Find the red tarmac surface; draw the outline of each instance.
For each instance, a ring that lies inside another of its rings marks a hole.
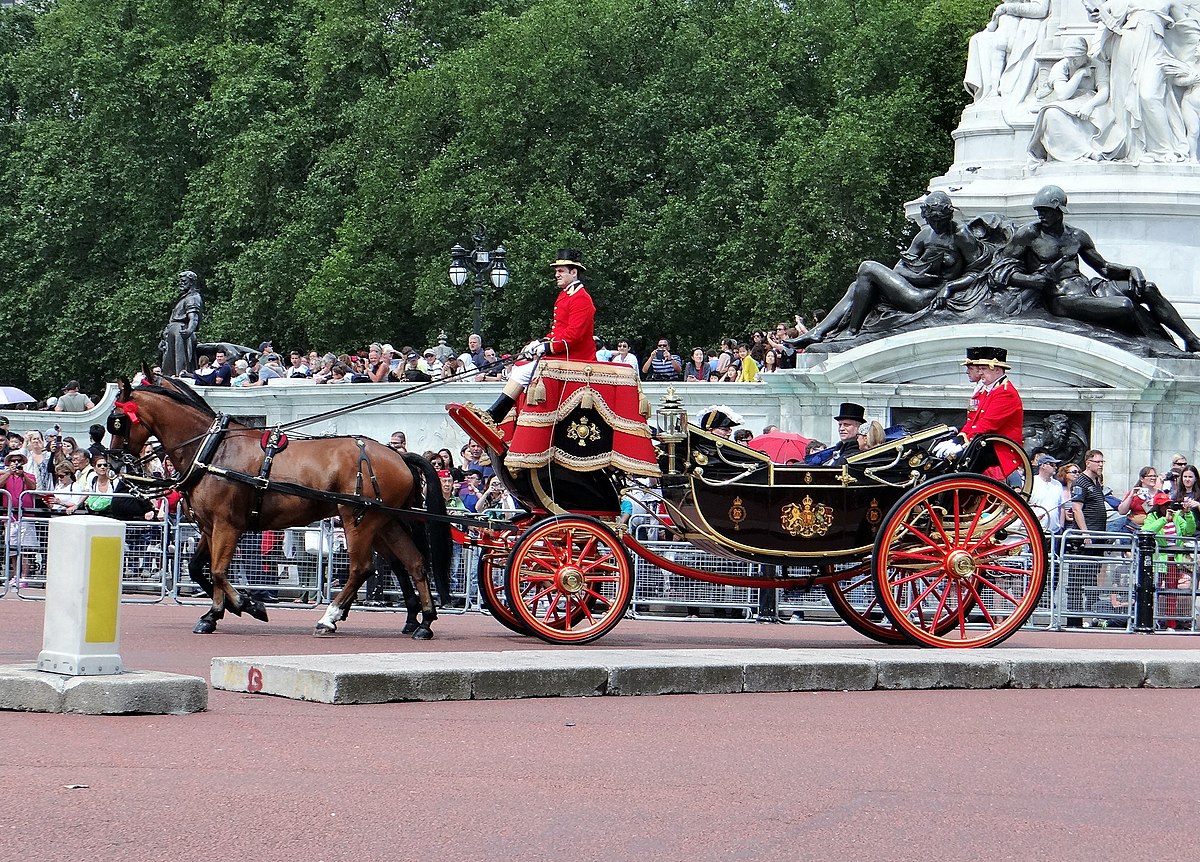
[[[0,842],[0,860],[328,860],[757,860],[911,859],[932,856],[965,860],[1133,860],[1187,856],[1199,837],[1195,778],[1200,757],[1200,692],[1172,690],[928,691],[588,698],[341,706],[316,704],[211,690],[208,712],[189,716],[90,716],[0,713],[0,785],[9,813]],[[121,652],[128,667],[207,676],[212,656],[556,648],[511,634],[482,615],[443,616],[430,643],[398,637],[398,616],[354,612],[331,640],[308,634],[321,612],[272,609],[272,623],[226,619],[215,636],[190,635],[199,607],[123,606]],[[605,648],[821,647],[881,649],[843,627],[626,621],[600,643]],[[1099,648],[1200,648],[1200,636],[1027,632],[1005,646]],[[9,597],[0,600],[0,664],[33,662],[41,645],[42,605]]]

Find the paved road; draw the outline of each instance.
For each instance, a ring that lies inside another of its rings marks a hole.
[[[83,716],[0,713],[0,787],[10,811],[0,841],[2,860],[355,860],[751,860],[899,858],[1122,860],[1178,856],[1200,838],[1194,804],[1200,737],[1195,731],[1200,693],[1174,690],[938,691],[561,699],[338,707],[211,691],[209,712],[190,716]],[[398,620],[390,615],[354,614],[335,639],[313,639],[307,634],[319,613],[278,611],[271,625],[233,620],[210,638],[190,635],[197,608],[127,606],[122,609],[122,652],[129,667],[203,675],[213,655],[536,648],[481,616],[445,617],[431,644],[392,637]],[[748,646],[876,647],[844,628],[626,621],[602,642],[606,648]],[[0,599],[0,664],[32,660],[40,647],[41,605]],[[1021,633],[1009,646],[1200,648],[1200,638],[1099,633]]]

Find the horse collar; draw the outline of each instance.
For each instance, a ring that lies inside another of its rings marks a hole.
[[[214,456],[224,437],[231,417],[221,412],[215,418],[207,432],[198,453],[193,460],[186,473],[177,484],[179,491],[187,491],[209,468],[209,460]]]

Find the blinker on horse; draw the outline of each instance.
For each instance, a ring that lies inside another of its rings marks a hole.
[[[213,411],[196,392],[180,380],[146,373],[145,382],[134,389],[122,378],[120,396],[108,423],[113,450],[120,451],[126,464],[133,464],[147,439],[154,435],[180,475],[177,483],[201,535],[188,567],[191,577],[212,599],[212,605],[192,630],[199,634],[213,633],[226,611],[268,621],[264,604],[231,586],[227,573],[241,534],[253,530],[279,530],[340,515],[350,563],[346,583],[315,627],[314,635],[332,634],[347,615],[358,591],[372,571],[372,551],[380,553],[398,574],[405,570],[416,585],[416,594],[403,576],[408,619],[403,631],[418,639],[432,638],[431,623],[437,616],[425,573],[429,563],[445,601],[452,547],[448,523],[435,517],[447,514],[435,469],[417,454],[396,452],[372,439],[360,437],[328,437],[282,441],[268,451],[262,430],[250,428]],[[435,518],[421,518],[422,510]]]

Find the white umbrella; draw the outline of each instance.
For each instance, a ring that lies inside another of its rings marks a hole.
[[[0,405],[18,404],[35,402],[38,400],[17,387],[7,386],[0,386]]]

